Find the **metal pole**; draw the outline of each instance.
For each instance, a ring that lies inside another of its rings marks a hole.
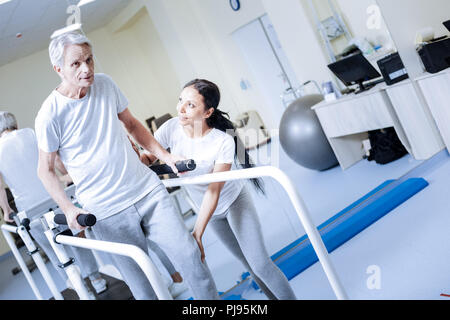
[[[17,230],[17,232],[22,239],[27,249],[35,263],[38,269],[41,273],[55,300],[64,300],[63,296],[58,289],[49,272],[40,254],[39,253],[38,249],[31,238],[28,232],[24,226],[20,226]]]
[[[15,243],[10,233],[17,233],[16,228],[5,224],[1,226],[3,235],[11,249],[20,267],[32,289],[34,293],[38,300],[44,300],[34,281]]]
[[[63,268],[71,282],[81,301],[82,300],[91,300],[91,298],[78,268],[73,263],[73,259],[67,256],[67,254],[64,248],[61,244],[56,243],[53,239],[54,233],[52,229],[49,229],[44,232],[57,257],[61,264],[62,269]]]

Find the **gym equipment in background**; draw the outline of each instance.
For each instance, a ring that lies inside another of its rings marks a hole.
[[[176,187],[174,188],[167,188],[168,192],[172,199],[177,210],[183,218],[187,225],[190,230],[193,229],[193,222],[187,222],[188,218],[198,213],[199,208],[197,208],[187,192],[182,188]],[[158,159],[156,164],[149,167],[158,174],[161,180],[173,178],[177,176],[172,172],[171,168],[164,164],[160,164]],[[146,121],[153,134],[161,127],[164,123],[172,118],[171,114],[168,113],[158,118],[152,117]],[[192,163],[187,165],[191,168],[182,169],[178,168],[180,172],[191,171],[195,169],[196,165],[192,159]],[[180,194],[190,208],[187,211],[183,210],[179,198]]]
[[[338,165],[338,161],[324,133],[316,114],[311,107],[319,103],[324,99],[322,95],[306,95],[294,101],[288,108],[283,115],[280,125],[280,142],[283,149],[293,161],[306,168],[319,171],[324,171],[332,168]]]
[[[154,133],[167,121],[173,118],[171,114],[167,113],[160,117],[156,118],[152,117],[154,118],[150,121],[151,127],[152,132]]]
[[[266,128],[258,112],[253,110],[251,110],[241,114],[236,118],[234,122],[236,129],[236,133],[244,145],[246,150],[257,148],[270,142],[271,138],[269,133]]]
[[[153,116],[151,117],[147,119],[146,118],[146,123],[148,127],[152,134],[153,135],[154,133],[152,125],[153,122],[156,118]]]

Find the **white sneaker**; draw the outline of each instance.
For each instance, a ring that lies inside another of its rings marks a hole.
[[[173,298],[177,298],[179,296],[184,292],[188,290],[188,289],[183,280],[183,282],[176,283],[178,282],[173,282],[168,288]]]
[[[99,279],[91,280],[90,279],[91,284],[95,290],[97,294],[100,294],[107,290],[107,281],[103,278],[97,278]]]
[[[91,290],[88,290],[89,300],[97,300],[97,299],[94,294]]]

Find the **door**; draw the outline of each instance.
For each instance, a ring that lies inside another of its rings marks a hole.
[[[256,82],[255,86],[268,107],[271,117],[279,124],[287,105],[295,99],[292,88],[298,88],[299,84],[292,68],[283,50],[279,41],[275,30],[268,16],[265,15],[240,28],[231,35],[240,49],[249,67]],[[285,103],[283,103],[282,95],[288,91],[292,93],[284,95]]]

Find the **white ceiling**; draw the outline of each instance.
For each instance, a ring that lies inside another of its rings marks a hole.
[[[47,48],[50,41],[50,36],[54,31],[65,27],[70,14],[66,13],[68,6],[77,4],[80,0],[12,0],[0,5],[0,66],[4,65],[18,59]],[[81,11],[81,21],[84,32],[88,33],[107,24],[129,4],[132,0],[97,0],[80,7]],[[16,38],[17,33],[22,33],[22,38]]]

